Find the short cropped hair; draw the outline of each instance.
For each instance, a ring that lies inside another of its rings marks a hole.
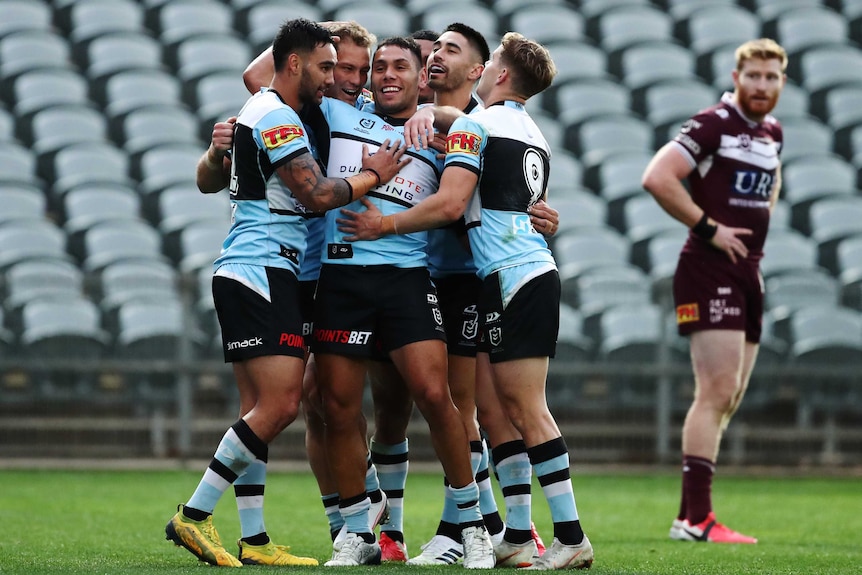
[[[342,39],[349,39],[358,47],[370,49],[377,41],[376,36],[356,21],[336,21],[334,22],[325,22],[321,24],[334,36],[337,36]]]
[[[379,42],[375,51],[375,54],[382,48],[386,46],[396,46],[407,50],[415,56],[419,70],[420,69],[424,68],[423,60],[420,47],[413,38],[400,36],[394,36],[385,39]]]
[[[485,64],[490,58],[490,50],[486,40],[481,33],[471,27],[459,22],[451,24],[445,28],[444,32],[451,31],[460,34],[466,38],[470,46],[474,49],[481,59],[480,63]]]
[[[782,73],[785,71],[788,63],[787,53],[783,47],[773,40],[768,38],[762,38],[746,42],[738,47],[735,52],[736,67],[737,71],[741,70],[746,61],[755,58],[765,60],[776,59],[780,61]]]
[[[508,32],[503,37],[501,43],[502,47],[501,58],[505,66],[512,70],[512,86],[515,92],[527,98],[539,93],[549,87],[558,72],[548,50],[542,45],[515,32]]]
[[[275,71],[283,70],[288,57],[292,53],[307,55],[319,46],[327,44],[335,44],[329,31],[320,24],[301,18],[284,22],[276,34],[272,48]]]
[[[415,40],[424,40],[433,42],[436,41],[440,34],[433,30],[427,29],[423,29],[421,30],[417,30],[410,34],[410,37]]]

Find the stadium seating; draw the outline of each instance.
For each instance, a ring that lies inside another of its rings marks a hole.
[[[768,235],[764,248],[764,256],[760,263],[761,270],[765,278],[792,271],[804,271],[813,270],[818,267],[817,247],[813,240],[795,230],[774,230]]]
[[[625,152],[651,152],[653,144],[653,129],[649,124],[630,115],[609,115],[587,120],[569,134],[576,137],[576,141],[568,143],[567,148],[572,149],[582,158],[582,162],[587,166],[596,166],[611,156]]]
[[[104,81],[112,75],[120,72],[136,70],[153,70],[164,71],[163,59],[163,49],[158,40],[144,33],[126,33],[107,34],[94,39],[87,44],[86,68],[85,73],[92,83],[95,92],[104,92]]]
[[[749,11],[731,3],[727,5],[719,4],[693,9],[686,20],[686,25],[684,31],[688,46],[696,56],[708,55],[718,48],[729,46],[735,47],[753,38],[759,37],[760,23],[758,17]],[[693,5],[702,4],[702,0],[687,2]]]
[[[20,348],[25,358],[41,362],[60,359],[97,360],[105,356],[110,346],[109,335],[100,327],[101,317],[98,307],[90,300],[80,297],[71,297],[63,300],[50,299],[29,301],[22,309],[22,330],[20,336]],[[73,400],[82,401],[92,397],[97,378],[94,374],[63,370],[36,375],[41,400]]]
[[[577,41],[587,40],[584,18],[577,12],[564,4],[552,4],[546,3],[539,5],[525,5],[511,14],[508,29],[516,31],[543,44],[558,42]]]
[[[0,204],[4,208],[0,212],[0,225],[10,222],[17,222],[29,220],[41,220],[46,214],[46,199],[40,190],[25,187],[9,186],[0,186]]]
[[[807,213],[811,204],[818,199],[833,196],[845,196],[854,194],[856,190],[856,172],[852,165],[837,156],[818,156],[820,157],[799,159],[782,170],[782,197],[791,205],[793,226],[803,231],[808,221]]]
[[[843,304],[862,311],[862,234],[841,240],[836,249],[838,276],[841,286],[841,300]]]
[[[272,0],[253,4],[245,14],[245,19],[241,19],[240,30],[243,37],[247,38],[253,50],[259,53],[271,45],[280,24],[287,19],[302,17],[315,21],[320,21],[324,19],[321,9],[314,5],[297,2],[280,2]]]
[[[129,161],[126,153],[112,144],[106,143],[81,143],[60,149],[53,158],[53,165],[48,177],[53,183],[50,193],[53,201],[58,202],[62,200],[62,196],[74,187],[99,183],[115,184],[130,187],[135,185],[129,174]]]
[[[810,158],[814,156],[827,156],[831,154],[833,135],[831,128],[811,117],[806,118],[788,119],[781,118],[784,139],[781,151],[782,166],[786,167],[798,159]]]
[[[576,126],[585,120],[606,114],[625,114],[629,112],[631,97],[628,89],[621,85],[608,80],[594,79],[564,84],[555,92],[553,101],[546,99],[542,100],[543,107],[549,112],[558,116],[561,123],[569,127]]]
[[[197,35],[212,34],[221,35],[227,37],[234,35],[233,24],[233,14],[230,8],[223,3],[213,0],[171,0],[158,8],[158,29],[160,41],[167,47],[172,48],[184,40]]]
[[[65,218],[63,226],[69,239],[70,251],[82,253],[83,247],[82,242],[84,234],[92,227],[103,222],[141,222],[140,198],[134,190],[124,186],[95,184],[91,186],[83,186],[70,190],[63,198],[63,211]]]
[[[586,298],[578,300],[577,285],[590,285],[601,296],[625,298],[628,289],[669,307],[670,281],[686,231],[643,192],[639,179],[654,150],[674,136],[683,120],[717,101],[721,91],[731,89],[735,47],[747,39],[774,36],[791,52],[788,83],[774,112],[785,128],[783,196],[773,214],[763,263],[767,306],[786,310],[766,318],[767,327],[778,317],[777,343],[771,345],[765,332],[758,365],[785,360],[784,337],[796,362],[816,357],[795,344],[790,312],[820,299],[862,310],[862,247],[859,206],[862,162],[862,1],[848,0],[485,0],[441,2],[437,0],[118,0],[0,0],[0,202],[0,267],[4,317],[0,321],[0,350],[17,349],[23,309],[30,299],[79,299],[93,292],[104,326],[119,334],[121,307],[130,300],[165,300],[171,308],[188,285],[182,274],[195,274],[194,318],[206,332],[200,343],[208,358],[221,359],[221,345],[210,292],[211,267],[227,231],[227,194],[201,195],[194,186],[194,165],[208,144],[213,122],[236,114],[249,95],[239,74],[249,61],[269,45],[281,21],[300,16],[315,20],[355,18],[381,37],[462,21],[484,31],[493,50],[501,33],[512,29],[547,44],[559,71],[552,86],[527,106],[553,150],[548,202],[561,212],[560,230],[549,242],[560,266],[564,298],[576,306],[562,309],[558,357],[581,361],[613,357],[602,333],[583,334],[596,318]],[[135,237],[141,251],[122,256],[90,254],[96,235],[108,227],[120,234],[97,241],[118,248]],[[170,398],[174,378],[145,383],[132,378],[138,397]],[[96,389],[97,382],[40,382],[35,386],[60,398],[71,389]],[[548,383],[574,401],[587,398],[581,377]],[[622,386],[604,395],[605,405],[634,400],[634,387]],[[100,353],[117,353],[101,336],[95,338]]]
[[[75,3],[70,7],[69,16],[70,31],[68,37],[73,44],[82,45],[100,36],[113,33],[126,34],[144,33],[144,10],[140,4],[132,0],[113,0],[109,3],[89,1]]]
[[[48,107],[66,104],[72,104],[86,106],[91,104],[89,97],[89,85],[86,79],[76,72],[69,70],[52,70],[40,69],[18,75],[14,83],[14,110],[19,122],[26,122],[29,116]]]
[[[0,79],[4,84],[13,80],[18,74],[44,68],[53,69],[63,69],[68,68],[71,56],[70,49],[67,41],[63,38],[50,31],[30,30],[23,30],[0,38]]]
[[[612,56],[615,52],[636,44],[649,41],[673,41],[673,22],[671,18],[657,8],[645,3],[644,5],[623,6],[609,9],[597,16],[595,35],[598,44]]]
[[[178,78],[185,83],[191,83],[212,72],[227,72],[239,76],[254,57],[246,42],[236,37],[212,34],[210,35],[197,35],[179,42],[175,50],[175,58],[171,61]]]
[[[14,317],[28,301],[53,299],[64,300],[84,297],[84,274],[76,264],[67,260],[36,260],[22,260],[7,269],[4,275],[5,293],[4,305],[10,317],[9,326],[13,323],[20,331],[21,323],[20,318]]]
[[[836,252],[838,243],[848,237],[862,233],[862,197],[855,195],[854,196],[835,198],[824,198],[811,204],[808,212],[809,220],[810,237],[817,243],[819,254],[819,264],[834,273],[839,273]]]
[[[79,255],[84,270],[91,272],[101,271],[105,266],[121,261],[143,260],[147,261],[164,259],[161,250],[161,239],[157,231],[144,222],[124,221],[105,221],[91,227],[84,233],[83,250]]]
[[[407,11],[394,4],[380,3],[354,3],[337,9],[333,17],[337,21],[345,21],[354,20],[360,22],[366,22],[368,30],[380,40],[390,37],[408,35],[411,31],[411,18]]]
[[[71,259],[66,251],[66,238],[63,231],[47,219],[37,221],[25,220],[8,223],[0,227],[0,271],[4,270],[14,264],[28,260],[58,260],[67,261]]]
[[[12,33],[22,31],[49,31],[51,27],[52,13],[49,4],[42,2],[35,2],[31,0],[1,0],[0,7],[4,16],[0,21],[0,39]]]
[[[494,44],[500,36],[499,24],[496,14],[483,4],[449,0],[444,0],[434,3],[432,7],[424,11],[414,23],[414,28],[421,29],[442,30],[453,22],[465,22],[485,36],[488,41],[489,45]]]
[[[647,42],[634,45],[620,51],[618,58],[611,60],[611,72],[617,75],[630,90],[635,91],[666,80],[695,80],[695,58],[688,49],[673,42]]]

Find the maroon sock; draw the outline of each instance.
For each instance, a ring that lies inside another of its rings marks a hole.
[[[685,512],[690,524],[695,525],[701,523],[712,510],[711,495],[711,488],[715,465],[712,461],[700,457],[684,455],[683,460],[683,500],[686,508]]]
[[[679,500],[679,513],[676,514],[676,518],[682,521],[686,516],[688,511],[688,507],[685,500],[686,483],[685,479],[688,474],[685,472],[686,468],[683,464],[682,473],[682,482],[681,480],[682,488],[680,489]]]

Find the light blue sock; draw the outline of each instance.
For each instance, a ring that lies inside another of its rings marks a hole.
[[[241,537],[246,539],[266,532],[263,509],[267,468],[265,463],[257,458],[234,483],[234,488],[241,527]]]
[[[211,514],[223,494],[246,470],[257,458],[266,461],[268,452],[266,444],[256,436],[243,420],[239,420],[226,431],[218,446],[213,458],[191,498],[185,506]]]
[[[474,526],[483,525],[482,516],[479,507],[479,489],[474,480],[462,488],[455,488],[451,486],[447,489],[450,491],[459,511],[459,523],[462,529],[468,526]]]
[[[506,509],[505,521],[507,534],[506,539],[513,543],[523,543],[529,539],[531,526],[531,491],[532,469],[527,453],[526,446],[522,440],[506,442],[493,449],[492,453],[498,478],[504,498]]]
[[[409,465],[409,445],[406,439],[402,442],[394,445],[389,445],[376,442],[372,437],[370,447],[370,454],[379,479],[379,486],[387,495],[389,507],[389,521],[381,525],[381,532],[390,531],[403,533],[404,501],[404,495]]]

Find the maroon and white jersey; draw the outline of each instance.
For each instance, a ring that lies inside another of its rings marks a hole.
[[[684,123],[674,141],[681,152],[687,157],[693,168],[688,178],[693,201],[714,220],[726,226],[751,229],[753,233],[748,236],[739,236],[749,249],[749,259],[760,260],[769,224],[769,203],[780,163],[779,156],[783,141],[783,133],[779,122],[769,114],[760,124],[747,120],[734,104],[730,93],[725,93],[719,104],[700,112]],[[707,242],[690,232],[682,252],[700,252],[715,250]]]

